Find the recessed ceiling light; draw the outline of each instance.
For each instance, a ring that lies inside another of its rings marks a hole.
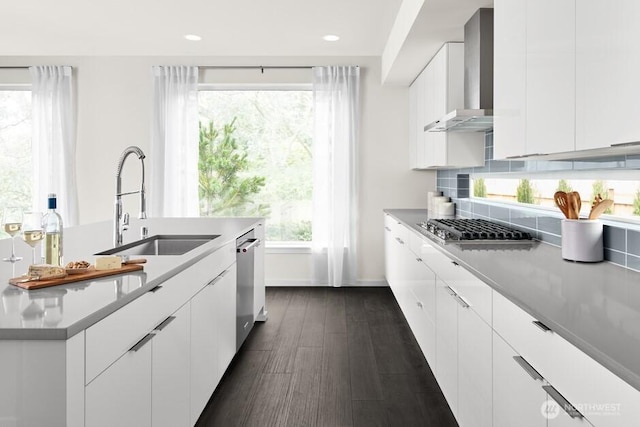
[[[203,38],[197,35],[191,34],[186,34],[188,35],[184,35],[184,37],[186,40],[193,41],[199,41]]]
[[[331,42],[333,42],[337,41],[341,38],[337,35],[330,34],[328,35],[323,36],[323,40]]]

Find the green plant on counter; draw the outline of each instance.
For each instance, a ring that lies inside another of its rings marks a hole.
[[[530,204],[534,204],[535,202],[534,188],[533,187],[528,179],[521,179],[518,184],[516,197],[518,202],[523,203]]]
[[[473,193],[474,197],[485,198],[487,197],[487,190],[484,178],[473,179]]]
[[[561,179],[558,181],[558,185],[556,191],[562,191],[568,193],[573,191],[573,188],[569,185],[567,181],[563,179]]]
[[[633,215],[638,216],[640,216],[640,190],[639,188],[636,192],[635,199],[634,197],[633,204]]]
[[[609,198],[609,192],[606,181],[598,180],[593,182],[592,187],[592,192],[590,202],[592,205],[599,193],[603,200]],[[604,214],[612,214],[613,212],[612,208],[609,208],[604,211]]]
[[[223,125],[219,130],[211,120],[207,124],[199,123],[199,160],[198,164],[199,180],[200,214],[204,216],[267,216],[269,208],[267,205],[255,205],[251,203],[251,196],[259,193],[264,186],[266,179],[260,176],[245,176],[250,168],[247,151],[240,147],[234,135],[235,129],[235,117],[231,122]]]

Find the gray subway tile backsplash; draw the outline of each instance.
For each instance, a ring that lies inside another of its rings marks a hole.
[[[490,177],[494,172],[503,176],[511,174],[515,176],[519,173],[541,173],[559,171],[571,171],[597,169],[601,170],[612,169],[640,169],[640,155],[612,156],[596,159],[581,159],[557,161],[531,160],[493,160],[493,136],[490,132],[485,139],[485,165],[480,167],[443,170],[437,172],[437,188],[456,202],[456,213],[459,217],[490,219],[527,231],[543,242],[561,247],[561,217],[546,213],[539,213],[525,208],[496,206],[485,202],[474,202],[471,197],[470,175],[481,174],[485,177]],[[623,226],[604,225],[604,238],[605,260],[632,269],[640,271],[640,231],[629,229]]]
[[[627,232],[626,229],[605,225],[604,228],[604,247],[612,249],[622,252],[626,252],[627,248],[626,237]]]

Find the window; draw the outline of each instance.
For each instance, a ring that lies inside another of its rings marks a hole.
[[[587,216],[592,202],[598,194],[604,199],[614,199],[614,205],[604,213],[622,219],[633,219],[640,220],[640,182],[632,179],[607,179],[579,178],[571,179],[549,178],[532,179],[518,178],[488,178],[476,177],[472,179],[473,197],[496,201],[516,203],[551,208],[555,208],[554,195],[555,191],[576,191],[580,194],[582,201],[582,216]]]
[[[28,210],[32,203],[32,167],[31,144],[31,92],[28,87],[15,87],[7,88],[0,87],[0,209],[10,206],[20,207],[24,210]],[[9,237],[3,231],[0,237]]]
[[[311,242],[312,192],[312,133],[313,123],[312,106],[313,96],[309,85],[294,87],[265,87],[246,89],[220,90],[203,86],[199,93],[200,141],[199,173],[200,197],[200,215],[205,216],[267,216],[266,237],[269,242]]]

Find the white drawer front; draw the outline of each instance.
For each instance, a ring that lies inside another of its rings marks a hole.
[[[546,332],[534,324],[537,320],[503,296],[494,291],[494,329],[519,353],[552,385],[592,423],[596,426],[627,427],[635,424],[640,417],[640,392],[557,334],[551,331]]]
[[[441,280],[449,286],[470,305],[473,310],[488,324],[492,325],[492,291],[491,287],[458,264],[431,245],[423,245],[421,257],[425,263],[436,275]]]

